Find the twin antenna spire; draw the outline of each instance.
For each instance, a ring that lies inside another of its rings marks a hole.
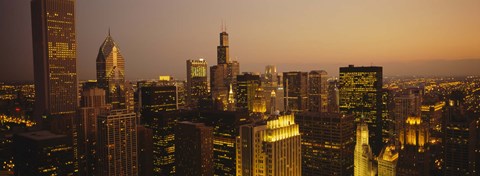
[[[227,28],[226,22],[227,21],[223,20],[221,22],[221,30],[222,32],[226,32]]]

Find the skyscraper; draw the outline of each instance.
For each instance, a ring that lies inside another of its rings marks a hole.
[[[422,121],[419,116],[410,116],[406,118],[403,130],[401,131],[399,136],[401,145],[402,145],[399,152],[399,156],[397,164],[397,176],[411,176],[430,175],[430,155],[428,143],[429,139],[429,133],[428,126],[427,122]]]
[[[96,170],[97,174],[95,175],[108,176],[123,175],[138,176],[138,163],[137,140],[137,132],[136,113],[128,113],[127,110],[113,110],[109,113],[98,117],[98,131],[99,131],[97,147],[97,163],[98,169]]]
[[[177,123],[175,130],[175,146],[176,152],[175,156],[176,170],[176,175],[188,175],[209,176],[213,175],[213,131],[212,127],[208,127],[201,123],[194,123],[185,121]]]
[[[300,133],[302,136],[302,176],[319,176],[342,175],[352,175],[354,166],[353,157],[355,144],[354,117],[351,115],[344,115],[337,113],[304,112],[295,115],[295,122],[299,125]]]
[[[239,111],[247,111],[252,112],[253,110],[253,104],[257,89],[260,88],[261,84],[260,76],[252,73],[244,73],[242,74],[237,76],[237,86],[235,96],[236,94],[236,110]]]
[[[377,173],[374,173],[373,164],[374,155],[373,154],[369,144],[369,131],[368,126],[365,122],[361,122],[357,124],[356,137],[356,141],[354,153],[354,175],[357,176],[373,176]]]
[[[395,176],[396,174],[396,167],[398,159],[398,153],[396,150],[394,145],[390,145],[388,146],[387,146],[383,149],[382,150],[378,158],[378,176]]]
[[[100,47],[98,55],[96,60],[97,70],[97,77],[98,87],[103,89],[106,91],[107,103],[111,104],[113,109],[126,109],[126,98],[125,75],[125,62],[119,48],[111,36],[109,31],[108,35]]]
[[[240,70],[238,61],[231,61],[229,55],[229,47],[228,34],[226,31],[226,27],[222,25],[222,31],[220,34],[220,44],[217,48],[217,65],[210,67],[210,82],[212,99],[218,104],[217,109],[223,110],[227,110],[229,85],[236,85],[236,78]]]
[[[145,127],[142,125],[137,125],[137,139],[138,143],[137,147],[139,148],[137,150],[138,154],[138,164],[139,176],[153,176],[153,130]]]
[[[237,176],[253,176],[262,175],[269,176],[282,175],[301,176],[301,139],[299,131],[299,127],[294,120],[294,115],[285,115],[283,116],[272,116],[265,122],[255,122],[251,124],[244,125],[240,127],[240,133],[237,139]]]
[[[161,81],[157,82],[138,82],[139,86],[139,101],[141,112],[141,120],[145,127],[152,129],[154,141],[153,142],[153,159],[154,175],[175,175],[175,145],[174,141],[175,139],[174,128],[177,119],[175,115],[167,114],[170,112],[174,112],[179,109],[178,102],[179,96],[177,86],[172,81]]]
[[[205,99],[208,97],[207,67],[207,63],[206,60],[202,59],[197,59],[199,60],[187,60],[187,87],[186,85],[187,93],[187,106],[190,108],[194,108],[194,109],[198,108],[199,102],[200,100]]]
[[[13,144],[15,171],[15,175],[33,175],[37,176],[60,175],[72,176],[77,174],[74,168],[74,157],[71,136],[54,134],[48,131],[37,131],[33,132],[27,132],[14,135]]]
[[[101,114],[105,114],[109,111],[111,107],[105,103],[105,92],[103,89],[95,88],[85,88],[82,92],[81,102],[81,106],[78,110],[79,117],[75,118],[75,122],[77,134],[74,140],[78,144],[79,175],[93,175],[95,171],[95,158],[96,150],[95,146],[97,142],[97,137],[98,133],[97,128],[97,117]]]
[[[310,71],[308,75],[308,98],[309,102],[308,107],[309,111],[316,112],[327,112],[328,110],[328,81],[327,83],[328,76],[327,72],[323,70],[319,70],[317,71]]]
[[[76,50],[75,15],[75,0],[31,0],[31,6],[32,28],[33,45],[34,67],[35,93],[35,109],[34,116],[38,121],[42,115],[65,116],[74,117],[78,102],[76,60]]]
[[[458,92],[454,92],[449,98],[443,115],[444,123],[443,128],[444,136],[443,141],[444,157],[444,169],[443,169],[445,176],[450,175],[478,175],[480,171],[476,170],[476,156],[475,152],[478,139],[476,125],[478,118],[479,117],[466,110],[464,103],[464,97]]]
[[[382,71],[382,67],[377,67],[373,66],[369,67],[357,67],[350,65],[347,67],[340,67],[339,92],[339,107],[341,113],[350,114],[354,114],[357,123],[362,120],[368,124],[369,134],[369,142],[375,155],[378,154],[382,148],[382,113],[381,109],[382,105],[382,85],[383,87],[382,78],[383,80]]]
[[[308,102],[308,72],[284,72],[283,75],[284,98],[284,103],[285,111],[298,112],[302,112],[307,110]]]

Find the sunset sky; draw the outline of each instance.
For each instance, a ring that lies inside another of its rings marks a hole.
[[[361,0],[305,0],[301,1],[283,0],[245,0],[239,1],[217,0],[77,0],[76,25],[78,46],[77,55],[78,74],[80,79],[95,79],[95,61],[99,47],[105,38],[110,26],[112,36],[119,46],[126,60],[126,74],[128,79],[146,78],[155,78],[159,75],[171,75],[181,79],[185,77],[185,60],[190,59],[205,58],[210,66],[216,64],[216,47],[219,42],[219,34],[222,19],[227,22],[227,31],[230,35],[230,55],[240,62],[241,71],[261,72],[266,64],[276,64],[279,71],[324,69],[332,75],[337,76],[339,66],[345,66],[349,64],[362,65],[377,65],[384,66],[385,75],[399,75],[422,74],[429,75],[470,74],[480,74],[480,0],[403,0],[397,1]],[[0,0],[0,80],[10,80],[14,79],[33,80],[33,65],[31,37],[30,0]],[[437,67],[419,69],[432,64]],[[456,69],[460,73],[450,73]]]

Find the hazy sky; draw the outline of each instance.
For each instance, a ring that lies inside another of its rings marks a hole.
[[[305,0],[301,1],[283,0],[145,0],[77,0],[76,15],[78,74],[80,79],[95,79],[95,60],[100,46],[110,26],[112,36],[119,46],[126,60],[126,73],[128,79],[144,78],[155,78],[159,75],[172,75],[178,78],[185,78],[185,59],[206,58],[210,66],[216,64],[216,47],[219,41],[221,19],[227,20],[227,31],[230,35],[230,49],[231,57],[239,61],[242,72],[247,71],[261,72],[266,64],[274,64],[278,66],[279,71],[324,69],[334,76],[338,75],[338,66],[354,65],[382,65],[386,75],[437,74],[441,75],[456,74],[480,74],[480,0],[403,0],[399,1],[359,0]],[[33,65],[31,35],[30,0],[0,0],[0,80],[25,79],[33,79]]]

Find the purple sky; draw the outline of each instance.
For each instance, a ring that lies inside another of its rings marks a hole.
[[[128,79],[146,78],[156,78],[160,75],[171,75],[182,80],[185,76],[185,59],[206,58],[210,66],[216,64],[216,46],[218,45],[221,20],[226,19],[230,36],[231,58],[236,58],[241,63],[241,71],[262,72],[265,65],[276,64],[279,71],[325,69],[330,75],[337,76],[339,66],[345,66],[349,64],[362,65],[382,65],[386,75],[462,75],[471,74],[480,75],[480,0],[453,1],[449,0],[406,0],[402,1],[350,0],[341,1],[317,0],[294,1],[288,0],[254,0],[236,1],[214,0],[134,0],[78,0],[76,17],[78,73],[80,79],[95,79],[95,61],[99,47],[107,34],[109,26],[113,36],[126,60],[126,73]],[[31,80],[33,76],[33,66],[31,38],[30,0],[0,0],[0,80]]]

